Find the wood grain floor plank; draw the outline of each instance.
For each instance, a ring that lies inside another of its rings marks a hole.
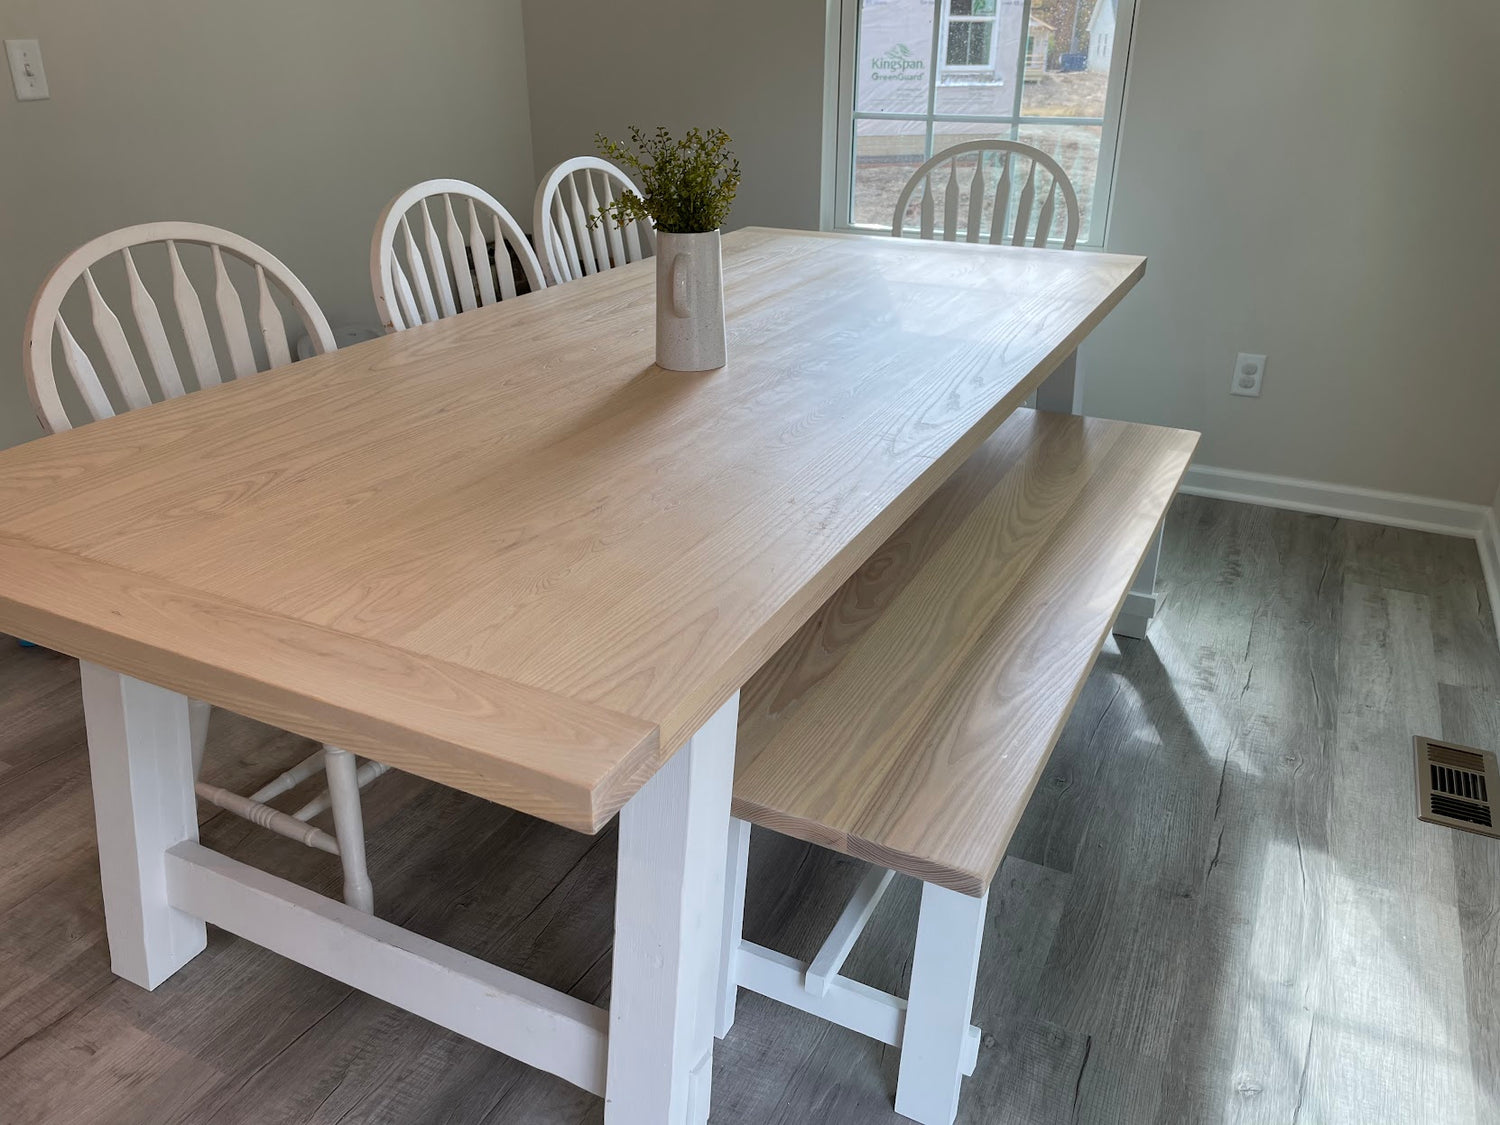
[[[1456,901],[1453,860],[1454,831],[1416,821],[1411,737],[1438,732],[1441,728],[1429,599],[1423,594],[1350,582],[1345,585],[1344,628],[1340,649],[1341,675],[1334,760],[1335,778],[1330,820],[1330,848],[1341,875],[1448,905]]]
[[[1171,512],[1161,579],[1163,609],[1147,643],[1109,642],[1026,813],[993,891],[976,1010],[986,1037],[958,1119],[968,1125],[1049,1125],[1053,1122],[1351,1124],[1406,1120],[1500,1121],[1500,843],[1416,822],[1408,740],[1413,728],[1472,745],[1500,748],[1500,649],[1483,645],[1489,607],[1472,590],[1478,562],[1469,543],[1183,496]],[[75,667],[65,658],[0,642],[0,789],[0,872],[11,872],[9,907],[0,907],[0,1120],[7,1125],[330,1125],[600,1125],[599,1101],[215,930],[208,950],[154,994],[113,979],[104,948]],[[371,864],[383,915],[595,1002],[608,1001],[614,834],[593,839],[394,773],[367,791]],[[733,1034],[716,1051],[714,1119],[751,1125],[892,1125],[896,1052],[746,993]],[[853,860],[757,830],[752,851],[746,937],[806,959],[817,947],[865,868]],[[909,975],[917,896],[904,878],[893,886],[846,967],[853,978],[899,992]],[[224,712],[212,729],[208,773],[246,785],[299,759],[309,743]],[[205,808],[204,837],[221,850],[327,893],[338,889],[337,863]]]
[[[1494,891],[1500,884],[1500,848],[1494,840],[1462,833],[1453,838],[1459,921],[1462,941],[1470,1052],[1480,1121],[1500,1121],[1500,898]],[[1442,736],[1463,745],[1500,748],[1500,692],[1441,684]]]

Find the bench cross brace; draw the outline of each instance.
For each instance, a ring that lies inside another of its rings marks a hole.
[[[844,977],[839,971],[891,882],[894,872],[874,867],[860,882],[813,962],[804,962],[743,939],[742,928],[751,825],[737,819],[731,823],[726,875],[725,954],[720,977],[716,1034],[722,1039],[733,1026],[738,988],[744,988],[902,1050],[896,1109],[924,1125],[950,1125],[956,1115],[961,1079],[974,1073],[982,1034],[970,1022],[988,895],[976,898],[924,882],[909,1000]]]

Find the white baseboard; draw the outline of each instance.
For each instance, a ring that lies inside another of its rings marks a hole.
[[[1500,510],[1492,508],[1487,510],[1477,541],[1481,564],[1485,577],[1492,611],[1495,615],[1497,634],[1500,634]]]
[[[1479,505],[1280,476],[1196,465],[1189,468],[1180,490],[1188,494],[1249,503],[1476,539],[1492,509]]]
[[[1179,491],[1184,493],[1462,537],[1476,541],[1496,627],[1500,633],[1500,513],[1493,507],[1266,474],[1195,465],[1189,468]]]

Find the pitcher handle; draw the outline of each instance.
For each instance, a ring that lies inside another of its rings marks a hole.
[[[692,316],[688,271],[685,254],[678,253],[674,255],[669,270],[669,283],[673,316],[686,319]]]

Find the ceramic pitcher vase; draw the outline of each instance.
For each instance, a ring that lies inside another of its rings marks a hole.
[[[720,230],[681,234],[657,232],[656,241],[657,293],[656,351],[657,365],[667,370],[691,372],[713,370],[726,365],[726,339]]]

